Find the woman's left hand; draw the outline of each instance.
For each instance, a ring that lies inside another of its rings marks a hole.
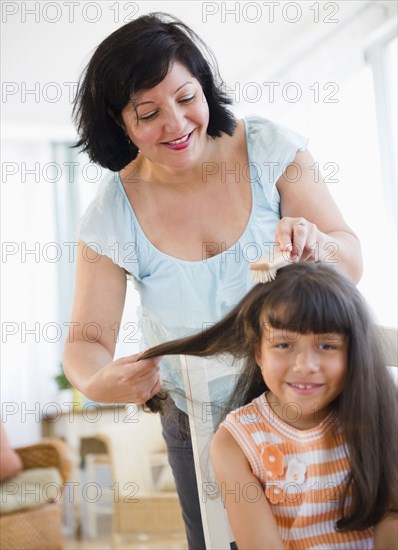
[[[289,252],[291,261],[313,261],[317,262],[322,261],[331,254],[327,243],[327,235],[321,232],[316,225],[301,217],[283,217],[277,225],[275,235],[275,243],[284,251]],[[334,244],[330,242],[330,247]]]
[[[289,164],[277,181],[276,186],[280,196],[280,211],[281,219],[276,227],[275,240],[283,250],[289,250],[292,261],[305,260],[330,263],[350,277],[355,282],[359,281],[362,271],[361,251],[357,237],[350,227],[346,224],[325,183],[322,179],[315,176],[314,167],[315,162],[308,150],[296,152],[291,174]]]

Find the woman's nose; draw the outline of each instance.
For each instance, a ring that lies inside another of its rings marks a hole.
[[[175,135],[184,131],[185,127],[185,118],[182,110],[177,106],[168,109],[165,115],[165,130],[170,134],[175,134],[171,137],[177,138],[183,136]]]
[[[293,371],[298,373],[305,374],[309,374],[313,372],[317,372],[319,369],[319,360],[318,356],[314,351],[310,349],[299,351],[296,355],[294,360]]]

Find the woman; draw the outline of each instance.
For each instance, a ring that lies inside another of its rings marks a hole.
[[[175,358],[139,360],[139,354],[114,360],[116,322],[120,324],[126,292],[126,274],[132,277],[141,295],[140,326],[146,347],[199,331],[204,324],[216,322],[231,309],[253,285],[248,274],[248,263],[272,252],[277,244],[290,252],[292,260],[305,259],[333,262],[355,282],[361,277],[361,257],[358,239],[346,224],[323,183],[315,182],[311,167],[315,162],[306,148],[307,140],[293,131],[256,116],[237,121],[228,109],[230,102],[222,91],[217,71],[207,59],[206,47],[188,27],[166,14],[150,14],[121,27],[100,44],[89,63],[77,94],[75,114],[82,145],[92,160],[118,173],[104,179],[98,194],[82,218],[79,231],[82,254],[77,261],[76,287],[73,311],[74,339],[65,346],[64,366],[70,381],[91,399],[101,402],[146,403],[164,387],[170,395],[162,423],[186,525],[189,549],[205,548],[198,500],[181,371]],[[209,388],[213,402],[224,403],[230,388],[224,383]]]

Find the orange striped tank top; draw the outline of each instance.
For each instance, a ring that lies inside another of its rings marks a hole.
[[[339,507],[346,477],[349,471],[348,450],[336,414],[331,413],[315,428],[300,431],[279,418],[273,411],[264,394],[228,415],[222,425],[229,430],[245,453],[254,474],[261,482],[277,523],[285,547],[289,549],[365,550],[374,548],[374,528],[369,528],[361,531],[337,532],[334,524],[340,518]],[[257,497],[248,490],[246,497],[253,499]],[[291,422],[295,412],[286,410]]]

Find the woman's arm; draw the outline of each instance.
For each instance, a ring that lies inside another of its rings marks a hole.
[[[78,253],[74,301],[69,336],[65,344],[63,362],[65,372],[71,383],[91,399],[99,402],[144,403],[161,389],[157,359],[138,361],[139,353],[113,361],[118,331],[114,328],[120,325],[126,292],[126,278],[124,270],[115,264],[105,256],[98,256],[98,261],[91,262]],[[84,249],[84,243],[80,242],[79,250]]]
[[[243,452],[231,434],[221,426],[212,439],[211,458],[218,484],[236,542],[239,550],[265,550],[270,549],[274,550],[285,549],[269,504],[266,498],[261,484],[253,474],[249,464]]]
[[[398,517],[397,513],[392,515],[388,516],[378,523],[375,527],[375,550],[398,550]]]
[[[299,258],[330,263],[340,269],[356,283],[362,276],[362,259],[360,245],[356,235],[345,222],[326,185],[322,178],[315,175],[314,160],[310,152],[306,150],[297,153],[294,162],[286,168],[285,172],[278,180],[276,185],[281,197],[281,220],[276,228],[275,241],[281,243],[282,247],[293,243],[293,248]]]

